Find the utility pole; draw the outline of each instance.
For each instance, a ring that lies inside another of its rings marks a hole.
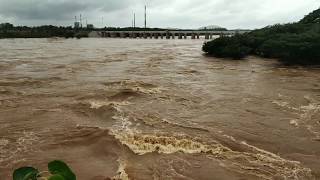
[[[82,29],[82,15],[80,13],[80,26]]]
[[[104,18],[102,16],[102,29],[104,26]]]
[[[146,30],[147,24],[147,6],[145,4],[145,19],[144,26]]]

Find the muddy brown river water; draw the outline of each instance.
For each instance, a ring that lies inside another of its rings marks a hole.
[[[202,40],[140,40],[118,39],[13,39],[0,41],[0,180],[10,180],[14,169],[23,166],[35,166],[44,171],[49,160],[60,159],[66,161],[76,173],[79,180],[103,180],[109,178],[139,180],[183,180],[226,180],[281,179],[320,179],[320,68],[285,67],[272,60],[250,57],[243,61],[225,60],[204,56],[201,51]]]

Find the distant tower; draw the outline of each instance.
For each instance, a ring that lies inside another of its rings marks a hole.
[[[145,17],[144,26],[146,30],[147,24],[147,6],[145,6]]]
[[[80,27],[80,24],[77,19],[77,16],[75,16],[74,28],[77,29]]]
[[[135,20],[136,16],[135,18],[135,12],[134,15],[133,26],[135,29],[136,25],[136,18]]]

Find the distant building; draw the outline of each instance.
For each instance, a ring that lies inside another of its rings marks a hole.
[[[80,27],[80,22],[74,22],[74,27],[75,29],[79,29]]]
[[[87,29],[94,29],[94,25],[92,24],[87,24]]]

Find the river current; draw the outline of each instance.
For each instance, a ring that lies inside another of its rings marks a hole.
[[[14,169],[23,166],[34,166],[45,171],[48,161],[58,159],[63,160],[71,166],[79,180],[104,180],[109,178],[139,180],[172,180],[181,179],[192,180],[320,179],[320,68],[287,67],[280,64],[275,60],[250,57],[242,61],[226,60],[205,56],[200,49],[204,40],[171,40],[93,39],[22,39],[0,40],[0,179],[9,180]]]

